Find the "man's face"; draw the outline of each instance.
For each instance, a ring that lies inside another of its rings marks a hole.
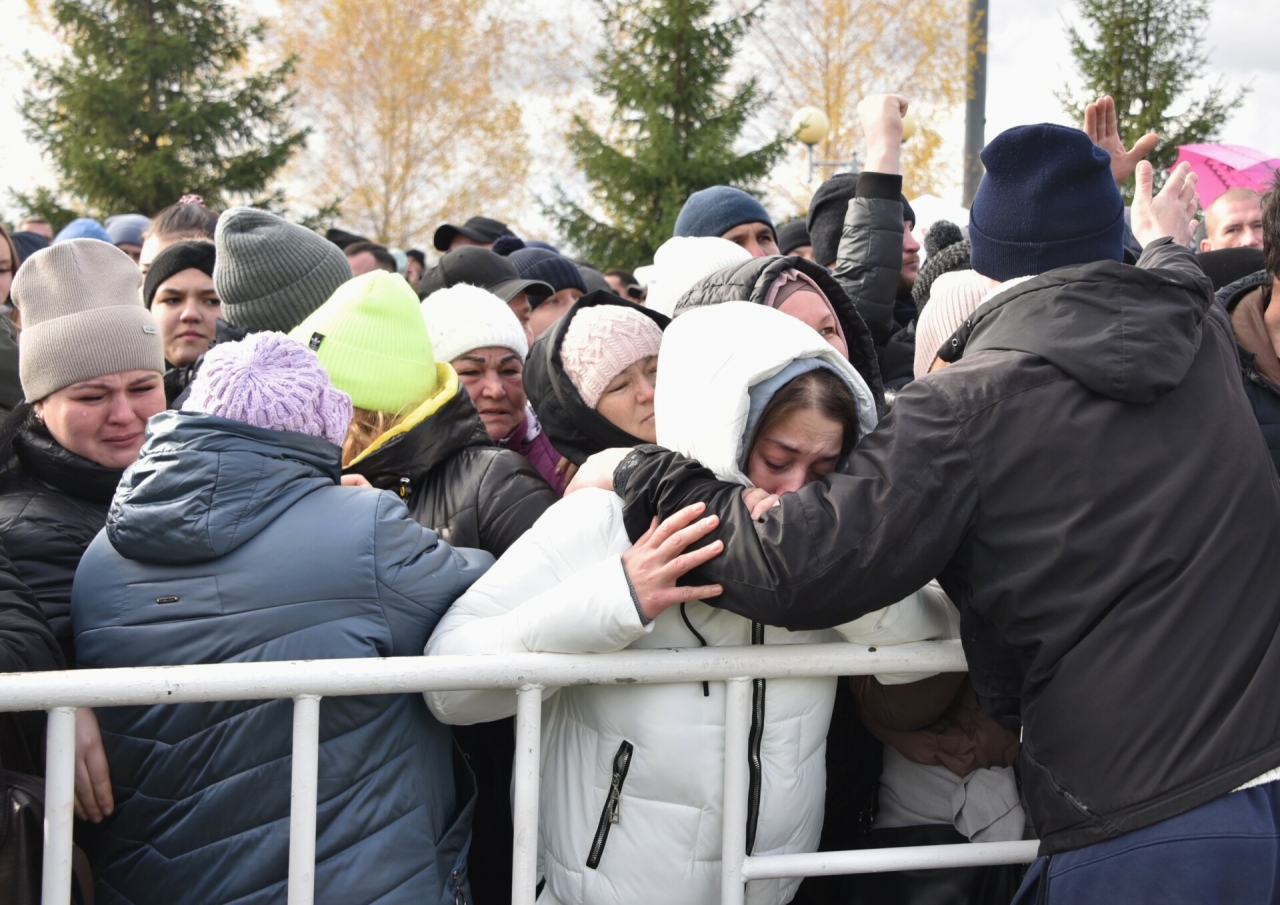
[[[779,252],[772,228],[767,223],[759,222],[752,222],[738,225],[724,233],[722,237],[744,248],[754,257],[777,255]]]
[[[919,251],[921,246],[912,233],[914,223],[910,221],[905,221],[903,237],[903,256],[900,277],[900,292],[909,292],[914,285],[919,273]]]
[[[416,258],[410,257],[406,267],[405,278],[416,290],[424,272],[423,266],[418,262]]]
[[[525,332],[528,343],[532,346],[534,338],[530,325],[530,321],[533,309],[526,292],[521,291],[508,301],[508,307],[516,316]]]
[[[1237,247],[1249,247],[1261,249],[1263,245],[1263,234],[1260,198],[1252,197],[1226,199],[1221,197],[1210,206],[1205,215],[1207,238],[1201,242],[1200,251],[1206,251]]]

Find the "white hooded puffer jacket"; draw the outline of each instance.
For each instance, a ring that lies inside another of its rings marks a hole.
[[[719,900],[725,703],[723,683],[683,685],[587,686],[547,691],[544,699],[540,851],[546,887],[538,902],[569,905],[639,905],[645,903],[712,905]],[[427,654],[497,654],[533,651],[577,653],[653,648],[749,645],[753,623],[730,612],[698,602],[669,609],[647,626],[641,624],[620,560],[629,547],[619,498],[602,490],[585,490],[556,503],[445,615],[426,646]],[[664,335],[655,408],[659,443],[701,460],[724,480],[748,483],[740,467],[751,388],[798,359],[819,358],[845,379],[855,393],[865,431],[876,423],[871,393],[856,371],[814,331],[797,320],[764,306],[733,302],[695,311],[676,320]],[[837,679],[769,680],[765,700],[760,805],[753,854],[814,851],[823,823],[826,739]],[[765,627],[764,644],[846,641],[875,646],[956,636],[959,618],[941,590],[932,585],[906,600],[834,630],[801,633]],[[427,693],[431,711],[445,723],[468,724],[511,716],[516,698],[509,690]],[[767,880],[748,883],[749,904],[780,905],[792,899],[799,880]],[[611,806],[610,791],[616,783],[622,792]]]

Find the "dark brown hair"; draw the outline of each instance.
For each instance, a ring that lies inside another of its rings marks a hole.
[[[378,267],[392,273],[398,273],[398,265],[396,260],[385,246],[365,240],[361,240],[346,246],[342,251],[348,258],[368,251],[373,257]]]
[[[1268,189],[1261,199],[1263,234],[1263,247],[1266,269],[1273,279],[1280,279],[1280,172],[1277,172]]]
[[[218,216],[206,208],[202,201],[185,199],[161,210],[152,220],[151,224],[143,234],[144,240],[153,236],[169,240],[202,239],[213,241]]]
[[[747,449],[748,453],[763,435],[796,412],[813,409],[823,416],[840,424],[843,430],[842,457],[851,451],[859,439],[859,419],[856,401],[847,384],[834,372],[825,367],[820,367],[795,377],[776,392],[765,406]]]

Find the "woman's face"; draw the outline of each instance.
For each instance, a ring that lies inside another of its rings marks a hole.
[[[815,409],[800,409],[774,424],[757,439],[750,452],[745,473],[752,484],[773,494],[796,491],[806,484],[819,480],[834,471],[839,460],[844,440],[843,427],[839,422],[828,418]]]
[[[526,325],[534,340],[561,318],[583,294],[580,290],[572,287],[558,291],[533,308]]]
[[[848,349],[846,341],[842,336],[832,308],[822,297],[811,291],[804,290],[795,292],[783,301],[778,310],[807,324],[843,356],[848,359]]]
[[[508,436],[519,426],[525,414],[526,396],[522,380],[523,364],[516,352],[504,347],[485,347],[472,350],[453,360],[452,364],[477,410],[490,438],[496,441]]]
[[[8,299],[14,275],[16,271],[17,263],[13,256],[10,244],[0,236],[0,304]]]
[[[636,362],[620,373],[607,386],[596,407],[596,411],[615,426],[648,443],[657,443],[654,417],[654,396],[657,373],[657,356],[649,356]]]
[[[173,275],[160,285],[155,294],[152,307],[163,340],[165,358],[172,366],[183,367],[192,364],[206,351],[216,335],[216,322],[221,313],[221,304],[210,276],[198,269],[190,268]]]
[[[166,403],[161,374],[155,371],[135,370],[110,374],[73,384],[51,394],[34,405],[35,413],[58,443],[75,454],[108,468],[122,469],[135,462],[144,440],[147,419],[165,409]]]

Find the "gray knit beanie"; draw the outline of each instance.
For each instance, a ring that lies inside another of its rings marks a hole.
[[[213,275],[215,288],[222,302],[222,317],[232,324],[260,330],[288,333],[325,302],[341,284],[352,278],[351,268],[340,248],[312,231],[268,212],[245,207],[228,209],[219,217],[215,233],[217,257]]]
[[[20,379],[26,400],[33,403],[71,384],[113,373],[135,370],[165,371],[162,339],[153,316],[143,305],[139,290],[142,278],[136,264],[116,246],[94,239],[73,239],[36,252],[24,262],[12,284],[12,297],[22,316]]]

